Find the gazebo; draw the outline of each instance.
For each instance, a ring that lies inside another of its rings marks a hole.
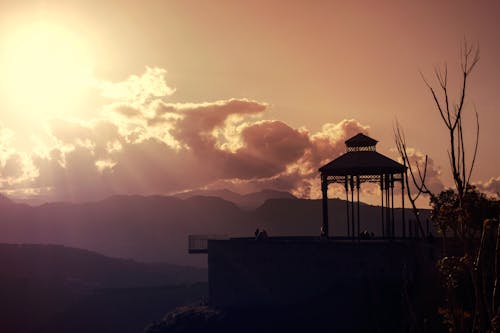
[[[361,237],[360,224],[360,183],[367,182],[379,184],[381,191],[381,237],[386,238],[395,238],[394,209],[394,183],[401,182],[402,210],[402,238],[406,237],[404,206],[405,166],[377,152],[376,145],[378,141],[360,133],[345,141],[347,152],[318,169],[321,174],[322,204],[323,213],[322,234],[329,237],[328,200],[328,185],[334,183],[342,184],[345,188],[346,198],[346,227],[347,235],[353,239]],[[355,211],[354,193],[356,188],[357,206]]]

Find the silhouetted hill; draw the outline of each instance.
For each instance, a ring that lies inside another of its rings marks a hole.
[[[196,196],[206,196],[217,197],[235,204],[241,208],[246,209],[254,209],[260,206],[268,199],[296,199],[296,197],[287,192],[267,189],[252,193],[242,195],[226,189],[222,189],[220,190],[195,190],[176,194],[175,197],[184,199]]]
[[[206,264],[205,258],[198,256],[187,256],[187,234],[237,234],[243,232],[250,235],[253,226],[245,222],[245,214],[234,204],[215,197],[194,197],[184,200],[172,197],[154,196],[147,197],[139,196],[115,196],[102,201],[78,204],[68,203],[51,203],[36,207],[20,204],[5,205],[0,211],[0,242],[17,243],[48,243],[88,249],[113,257],[130,258],[143,261],[159,261],[183,264]]]
[[[0,261],[2,265],[0,272],[2,277],[28,278],[43,281],[56,280],[65,285],[73,285],[82,289],[95,288],[144,287],[159,286],[207,281],[206,269],[160,263],[144,263],[130,260],[110,258],[91,251],[56,245],[24,244],[0,244]]]
[[[165,311],[169,311],[180,305],[199,303],[199,299],[207,299],[207,283],[199,283],[192,285],[185,285],[161,287],[135,288],[107,289],[96,290],[80,301],[72,305],[40,327],[35,330],[36,333],[52,332],[65,333],[101,333],[108,332],[133,333],[142,332],[148,325],[164,315]]]
[[[173,196],[181,199],[185,199],[190,198],[196,196],[204,196],[217,197],[227,201],[235,203],[239,200],[242,195],[238,193],[231,191],[227,189],[219,189],[215,190],[195,190],[187,191],[176,194]]]
[[[287,199],[292,200],[297,199],[295,196],[287,192],[273,190],[264,190],[257,192],[243,195],[239,205],[245,208],[254,209],[260,206],[270,199]]]
[[[253,212],[256,221],[259,221],[260,225],[265,228],[269,235],[280,235],[295,236],[299,235],[310,236],[317,236],[320,232],[322,217],[322,200],[310,200],[300,199],[292,201],[285,199],[270,199]],[[330,199],[328,203],[329,210],[330,232],[331,235],[344,236],[347,234],[346,211],[346,201],[339,199]],[[366,230],[377,235],[382,234],[381,215],[381,207],[360,203],[360,230]],[[395,209],[394,215],[397,235],[401,235],[401,226],[402,214],[401,209]],[[406,221],[415,220],[414,216],[410,209],[405,209],[405,215]],[[421,214],[423,222],[429,215],[429,210],[422,210]],[[355,206],[356,215],[357,213],[357,207]]]
[[[162,313],[168,308],[183,304],[185,300],[193,301],[205,295],[205,283],[195,290],[191,290],[182,284],[206,281],[208,273],[203,269],[165,264],[148,264],[127,260],[110,258],[89,251],[53,245],[34,245],[0,244],[0,298],[0,332],[27,332],[35,328],[38,333],[41,325],[52,321],[56,315],[58,323],[71,323],[74,316],[92,321],[99,314],[106,319],[104,308],[109,306],[108,312],[118,308],[126,309],[146,303],[146,298],[150,299],[146,308],[152,309],[151,313]],[[156,317],[148,315],[131,309],[123,312],[122,322],[130,321],[129,315],[141,325],[139,329]],[[125,299],[129,299],[130,304],[120,304]],[[89,308],[78,304],[92,304]],[[54,332],[65,332],[63,329]],[[90,330],[95,333],[101,330]]]
[[[27,243],[58,244],[72,247],[88,249],[111,257],[130,258],[141,261],[159,261],[185,265],[206,266],[206,255],[188,255],[187,250],[187,239],[190,234],[228,235],[233,237],[242,236],[253,236],[255,228],[265,228],[270,236],[289,235],[319,235],[322,218],[321,200],[287,199],[269,199],[262,205],[253,211],[243,210],[233,203],[219,198],[206,196],[195,196],[185,199],[162,196],[114,196],[102,201],[78,204],[72,203],[51,203],[36,207],[13,203],[3,205],[0,211],[0,242],[13,243]],[[333,198],[329,203],[331,235],[346,235],[345,210],[345,201]],[[380,207],[361,204],[361,228],[380,234]],[[401,215],[399,208],[395,213],[397,225]],[[413,218],[408,209],[407,214],[408,218]]]

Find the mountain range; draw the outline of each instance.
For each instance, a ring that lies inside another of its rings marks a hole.
[[[161,317],[166,312],[182,304],[196,304],[207,295],[207,256],[202,254],[190,255],[187,250],[189,235],[197,234],[253,237],[256,228],[265,229],[270,236],[319,236],[322,217],[322,200],[299,199],[285,192],[265,191],[244,195],[228,191],[199,191],[170,196],[113,196],[101,201],[82,203],[57,202],[33,206],[14,202],[5,197],[0,197],[0,294],[3,301],[0,305],[0,332],[137,332]],[[344,236],[346,232],[346,201],[331,198],[328,203],[330,215],[330,235]],[[361,229],[380,234],[380,207],[360,203]],[[400,224],[402,209],[395,209],[396,225]],[[411,210],[405,210],[407,220],[412,218]],[[424,219],[429,211],[423,211]]]
[[[56,244],[91,250],[111,257],[126,258],[147,262],[167,262],[173,264],[203,266],[207,264],[205,255],[189,255],[187,251],[188,243],[188,236],[193,234],[253,237],[256,228],[265,229],[270,236],[319,236],[322,217],[321,200],[298,199],[283,192],[264,191],[253,195],[244,196],[254,201],[264,201],[261,205],[254,209],[243,208],[232,202],[213,196],[184,194],[186,198],[170,196],[113,196],[101,201],[82,203],[49,203],[38,206],[31,206],[0,199],[0,242],[17,243]],[[345,201],[338,199],[330,199],[329,204],[331,235],[346,235]],[[380,207],[362,204],[360,205],[361,229],[379,234],[381,229],[380,222]],[[401,209],[395,209],[396,226],[401,219]],[[408,220],[413,217],[409,209],[405,211]],[[279,198],[270,198],[270,194],[276,194]],[[224,194],[232,194],[224,190]]]
[[[217,197],[233,203],[243,209],[251,210],[259,207],[266,201],[270,199],[298,199],[295,196],[287,192],[268,189],[246,194],[241,194],[225,189],[220,189],[218,190],[196,190],[178,193],[178,194],[173,195],[178,198],[185,199],[197,196],[204,196]]]

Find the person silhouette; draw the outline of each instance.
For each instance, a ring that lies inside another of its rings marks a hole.
[[[320,231],[320,238],[322,239],[326,238],[326,233],[323,226],[321,226]]]

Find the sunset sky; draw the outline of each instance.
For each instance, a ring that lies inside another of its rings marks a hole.
[[[500,5],[494,1],[417,1],[87,1],[34,1],[2,2],[0,10],[0,191],[14,198],[40,202],[58,200],[84,201],[100,199],[113,194],[168,194],[196,188],[225,188],[245,192],[268,188],[289,191],[301,197],[316,197],[319,192],[318,167],[344,152],[344,140],[361,131],[380,141],[377,150],[395,159],[393,125],[396,119],[401,123],[416,159],[428,154],[431,159],[430,180],[435,191],[449,184],[446,132],[420,71],[434,84],[433,70],[438,64],[448,63],[453,97],[459,90],[459,45],[464,39],[480,45],[481,59],[471,77],[466,104],[467,133],[472,144],[474,108],[478,111],[481,129],[478,161],[472,178],[484,191],[500,192],[498,129],[500,122]]]

